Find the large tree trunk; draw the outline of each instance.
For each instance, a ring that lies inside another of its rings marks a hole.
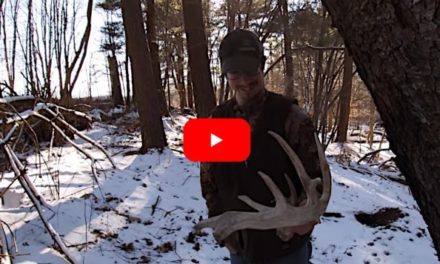
[[[203,21],[201,0],[183,0],[184,25],[187,38],[187,47],[191,72],[196,73],[191,76],[193,87],[197,117],[208,117],[215,106],[215,97],[211,77],[208,55],[207,44]]]
[[[121,83],[119,77],[119,71],[117,59],[115,55],[114,54],[107,57],[109,66],[109,70],[111,83],[112,101],[114,106],[120,105],[124,105],[124,104],[121,87]]]
[[[150,148],[161,148],[167,146],[160,110],[159,97],[156,89],[150,55],[146,39],[141,11],[140,0],[123,0],[121,3],[128,54],[131,61],[132,77],[133,87],[136,92],[136,103],[140,118],[142,141],[141,153],[145,153]]]
[[[147,8],[147,18],[146,22],[147,28],[147,38],[151,56],[153,70],[153,74],[155,79],[156,90],[157,90],[160,108],[162,115],[167,116],[169,115],[168,109],[165,97],[164,87],[162,87],[160,66],[159,57],[159,47],[157,43],[156,28],[156,15],[155,4],[154,0],[146,0]]]
[[[322,0],[332,17],[334,25],[338,28],[352,54],[360,75],[370,91],[388,134],[391,148],[396,155],[396,163],[408,181],[413,195],[419,205],[423,216],[428,225],[436,250],[440,254],[440,197],[438,193],[440,186],[440,48],[440,0],[423,0],[419,1],[401,0]]]
[[[351,92],[352,88],[353,64],[353,60],[349,53],[347,49],[345,49],[344,54],[344,72],[339,104],[339,120],[338,124],[337,137],[336,142],[346,142],[347,138],[347,133],[349,121],[350,111]]]

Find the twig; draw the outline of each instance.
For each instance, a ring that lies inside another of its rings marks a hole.
[[[9,247],[8,242],[4,228],[2,223],[0,223],[0,246],[1,250],[0,252],[0,256],[2,256],[2,260],[1,263],[5,262],[6,263],[12,263],[11,260],[9,251]]]
[[[160,201],[160,196],[158,195],[155,202],[152,206],[152,211],[151,216],[153,216],[156,210],[156,208]]]
[[[76,135],[94,146],[103,152],[104,154],[109,160],[114,168],[118,168],[117,167],[110,154],[99,144],[98,144],[93,140],[87,136],[79,132],[76,128],[72,126],[64,120],[58,117],[59,116],[55,113],[45,105],[40,103],[36,106],[42,105],[42,108],[52,115],[60,122],[73,132]]]
[[[190,175],[188,176],[187,177],[182,184],[182,186],[186,183],[189,178],[194,177]]]
[[[391,150],[388,148],[384,148],[386,149],[380,149],[370,152],[366,154],[361,158],[357,161],[357,164],[361,164],[359,163],[368,157],[368,156],[377,154],[378,153],[382,151],[387,151]]]

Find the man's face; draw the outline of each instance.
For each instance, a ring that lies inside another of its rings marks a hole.
[[[264,75],[260,67],[256,72],[250,73],[234,72],[230,72],[226,73],[226,77],[231,88],[235,93],[236,98],[239,104],[246,104],[250,102],[260,94],[264,91]]]

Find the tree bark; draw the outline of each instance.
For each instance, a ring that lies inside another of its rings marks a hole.
[[[145,153],[150,148],[162,148],[167,146],[161,115],[158,95],[153,74],[151,59],[146,39],[141,10],[140,0],[123,0],[121,3],[128,54],[130,58],[131,62],[133,88],[136,92],[136,103],[140,118],[142,141],[141,153]]]
[[[287,0],[279,0],[278,3],[280,10],[281,18],[283,26],[284,43],[285,73],[285,95],[289,97],[294,97],[294,83],[293,72],[294,70],[293,65],[292,50],[291,46],[292,42],[292,38],[290,32],[289,22],[288,5]]]
[[[159,57],[159,47],[157,43],[156,24],[156,15],[155,4],[154,0],[146,0],[147,10],[147,18],[146,22],[147,28],[147,38],[151,56],[153,71],[153,76],[154,74],[156,88],[158,95],[159,103],[162,115],[167,116],[169,115],[168,109],[165,97],[165,93],[164,88],[161,84],[161,75]]]
[[[189,67],[188,66],[187,73],[187,83],[186,81],[187,86],[187,90],[188,106],[189,108],[194,109],[194,96],[192,82],[191,71]]]
[[[345,49],[344,56],[344,69],[343,80],[340,97],[338,130],[337,133],[337,137],[336,141],[341,143],[347,141],[347,133],[349,121],[350,111],[351,92],[352,88],[353,64],[353,60],[349,53],[347,49]]]
[[[112,100],[114,106],[123,105],[124,105],[124,101],[123,99],[121,87],[121,83],[119,77],[119,72],[117,59],[115,55],[111,55],[107,57],[107,58],[109,66],[110,80],[111,82]]]
[[[376,106],[381,116],[390,141],[390,147],[396,155],[396,163],[406,177],[414,197],[417,201],[432,237],[436,250],[440,254],[440,197],[438,193],[440,186],[440,71],[440,24],[440,0],[423,0],[419,1],[401,0],[322,0],[332,17],[333,24],[337,27],[352,55],[360,75],[372,95]]]
[[[191,78],[193,86],[194,95],[197,117],[208,117],[215,106],[215,97],[212,82],[208,54],[206,37],[204,27],[202,12],[202,5],[201,0],[183,0],[184,23],[187,40],[187,47],[189,59],[189,63],[192,74]]]

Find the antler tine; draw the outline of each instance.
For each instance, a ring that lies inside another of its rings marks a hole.
[[[258,171],[258,173],[262,178],[270,190],[274,197],[276,203],[275,207],[284,206],[286,205],[285,200],[286,202],[286,199],[283,194],[280,190],[268,175],[260,171]]]
[[[288,185],[290,191],[290,195],[289,196],[287,199],[291,205],[296,205],[297,197],[297,195],[296,190],[292,181],[288,175],[286,174],[284,174],[284,176]]]
[[[268,131],[269,134],[278,142],[290,159],[294,166],[298,176],[303,186],[307,196],[308,198],[310,193],[309,187],[311,183],[311,181],[310,177],[307,173],[300,159],[290,146],[281,136],[276,133],[272,131]]]
[[[273,207],[266,206],[258,203],[252,200],[252,199],[245,195],[239,195],[238,198],[239,199],[244,202],[251,207],[255,209],[260,212],[267,210],[273,209],[271,208]]]
[[[320,165],[322,176],[322,183],[323,187],[322,194],[320,198],[321,201],[328,203],[329,200],[331,195],[331,187],[332,183],[329,166],[326,160],[324,151],[320,142],[317,135],[315,133],[315,139],[317,147],[319,160],[320,161]]]

